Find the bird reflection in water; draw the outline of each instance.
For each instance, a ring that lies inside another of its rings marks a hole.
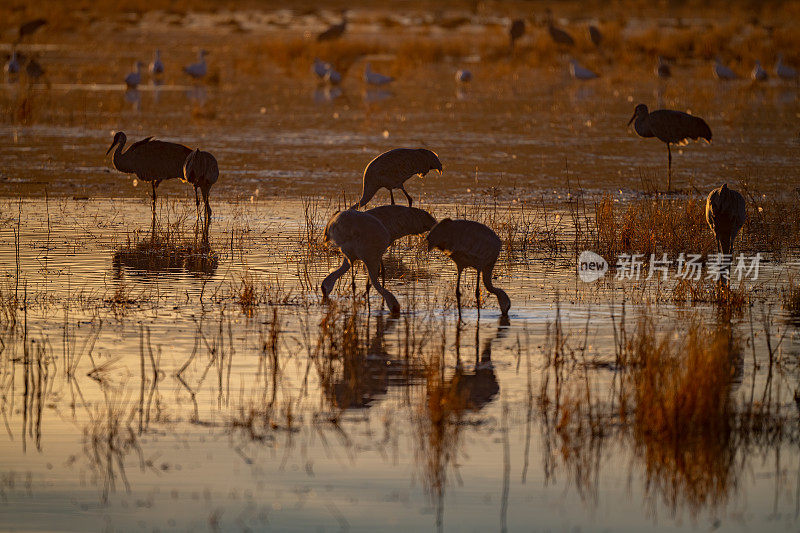
[[[331,102],[343,95],[343,92],[341,88],[336,86],[322,86],[315,89],[313,97],[315,103],[319,104]]]
[[[141,112],[141,94],[139,90],[135,88],[127,89],[125,93],[125,100],[132,105],[132,110],[136,112]]]
[[[191,243],[193,242],[174,243],[157,239],[146,239],[127,245],[115,251],[112,260],[113,275],[115,279],[121,279],[124,272],[147,277],[154,274],[179,273],[184,272],[202,278],[208,278],[214,275],[218,267],[218,257],[207,242]]]

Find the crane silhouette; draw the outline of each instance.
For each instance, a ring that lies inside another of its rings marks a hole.
[[[570,34],[554,25],[554,21],[552,11],[548,8],[545,16],[549,34],[554,43],[568,47],[572,47],[575,43],[574,39]]]
[[[205,241],[207,241],[212,211],[209,202],[209,195],[211,187],[218,180],[219,174],[218,164],[216,158],[210,153],[196,149],[187,156],[183,166],[183,175],[182,180],[194,186],[198,221],[200,218],[198,188],[201,190],[205,206],[204,213],[203,236]]]
[[[343,35],[346,30],[347,24],[347,11],[343,10],[341,14],[342,18],[340,22],[335,24],[330,25],[327,29],[318,35],[316,40],[319,42],[334,40],[339,39]]]
[[[352,209],[335,213],[327,224],[324,235],[325,242],[331,241],[337,245],[345,257],[342,266],[328,275],[321,284],[321,291],[325,301],[333,289],[337,280],[351,268],[356,260],[360,260],[365,264],[370,282],[382,296],[387,305],[393,314],[399,313],[400,306],[397,300],[391,292],[384,288],[379,279],[382,257],[391,244],[391,235],[384,225],[375,217],[369,214]],[[352,288],[355,293],[355,276],[353,272]]]
[[[141,70],[143,66],[142,62],[136,61],[134,64],[134,71],[129,73],[124,80],[126,84],[129,89],[136,89],[141,82]]]
[[[456,295],[459,317],[461,319],[461,299],[460,284],[462,272],[465,268],[475,268],[478,275],[476,282],[476,303],[480,312],[480,276],[487,290],[496,295],[503,316],[507,316],[511,305],[509,297],[503,290],[494,286],[492,282],[492,273],[503,243],[495,232],[485,225],[474,221],[445,218],[432,228],[427,237],[429,250],[436,248],[442,251],[452,259],[456,264],[458,272],[456,290]]]
[[[595,47],[599,47],[603,40],[603,36],[600,30],[594,25],[589,25],[588,28],[590,39],[595,46]]]
[[[442,164],[436,153],[426,149],[398,148],[383,153],[372,160],[367,166],[364,172],[362,187],[362,196],[358,203],[354,204],[353,208],[364,207],[381,187],[389,190],[392,204],[394,205],[393,189],[400,189],[408,199],[409,207],[412,206],[413,201],[403,186],[405,181],[417,174],[424,177],[430,170],[437,170],[441,176],[443,169]]]
[[[524,36],[526,29],[526,25],[524,19],[514,19],[509,29],[509,41],[510,51],[514,51],[515,42]]]
[[[161,59],[160,49],[156,49],[154,53],[154,60],[150,63],[149,68],[150,73],[155,76],[160,75],[164,73],[164,65]]]
[[[657,110],[650,112],[645,104],[638,104],[635,109],[634,113],[628,124],[634,123],[635,130],[638,135],[645,138],[656,137],[667,145],[668,153],[668,190],[671,190],[671,144],[675,144],[680,146],[688,144],[689,139],[696,140],[700,138],[711,144],[712,138],[712,133],[707,123],[701,118],[677,110]]]
[[[746,203],[744,197],[737,191],[728,188],[727,182],[720,187],[713,190],[708,194],[706,206],[706,220],[715,237],[718,252],[725,254],[731,254],[734,240],[746,221]]]
[[[658,56],[658,61],[655,70],[656,75],[660,78],[667,78],[671,77],[671,69],[669,63],[665,62],[663,56]]]
[[[43,18],[38,18],[26,22],[20,25],[18,29],[18,36],[14,44],[19,44],[26,36],[34,34],[38,29],[47,24],[47,20]]]
[[[207,73],[207,66],[205,57],[208,53],[206,50],[202,49],[198,51],[197,61],[184,67],[184,72],[191,77],[195,79],[202,79]]]
[[[184,177],[184,163],[192,150],[181,144],[161,141],[148,137],[132,144],[127,150],[123,151],[127,138],[124,132],[120,131],[115,134],[112,144],[106,152],[106,156],[116,147],[112,160],[114,168],[120,172],[136,175],[139,180],[150,182],[152,186],[152,225],[155,230],[156,202],[157,195],[156,190],[162,180]]]

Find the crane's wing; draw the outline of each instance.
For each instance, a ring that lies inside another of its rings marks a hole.
[[[180,144],[155,140],[149,138],[136,142],[125,152],[124,156],[140,178],[147,180],[161,180],[175,178],[183,178],[183,167],[187,157],[192,152],[189,148]]]
[[[417,208],[398,205],[384,205],[366,211],[365,213],[372,215],[380,221],[388,231],[392,240],[393,241],[406,236],[420,234],[428,231],[434,226],[436,222],[435,218],[426,211]]]
[[[707,123],[701,118],[683,112],[672,110],[657,110],[650,113],[648,118],[648,122],[653,133],[657,137],[663,142],[675,144],[685,144],[690,139],[695,140],[702,138],[709,142],[712,140],[712,133]]]

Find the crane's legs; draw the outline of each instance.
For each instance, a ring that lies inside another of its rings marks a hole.
[[[391,201],[391,205],[395,205],[395,201],[393,196],[393,192],[391,188],[389,189]]]
[[[671,144],[667,143],[668,153],[668,192],[672,191],[671,190],[671,150],[670,145]]]
[[[157,186],[157,182],[155,180],[151,182],[152,188],[152,213],[151,234],[151,238],[155,241],[156,219],[156,199],[157,195],[156,190]]]
[[[196,216],[195,233],[195,237],[197,234],[198,230],[200,221],[199,198],[198,192],[198,188],[196,185],[194,188],[196,203]]]
[[[205,207],[205,218],[203,226],[203,242],[208,245],[211,217],[212,211],[210,207],[209,199],[209,195],[210,191],[207,189],[202,189],[202,191]]]
[[[460,286],[461,276],[462,270],[459,268],[457,277],[456,296],[457,306],[459,319],[459,323],[461,320],[461,295]]]
[[[411,207],[413,202],[412,199],[405,189],[404,186],[401,186],[400,188],[407,198],[408,202],[408,206]]]
[[[476,284],[475,291],[476,305],[478,312],[478,320],[480,317],[480,311],[481,307],[480,296],[480,275],[481,275],[480,271],[476,269]]]

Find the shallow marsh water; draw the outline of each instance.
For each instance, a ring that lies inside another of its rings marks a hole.
[[[800,513],[797,316],[783,309],[780,293],[799,268],[792,252],[763,264],[760,281],[746,285],[755,303],[725,314],[716,303],[676,304],[671,283],[601,281],[587,285],[576,277],[574,250],[518,249],[501,255],[495,283],[509,292],[513,305],[509,323],[500,320],[495,298],[485,295],[479,318],[473,295],[474,273],[466,275],[464,323],[456,322],[453,265],[411,238],[391,253],[388,285],[406,310],[399,318],[387,315],[376,295],[354,306],[347,279],[340,282],[331,304],[321,304],[317,288],[325,274],[339,265],[340,256],[318,245],[326,218],[358,196],[363,165],[389,146],[420,145],[436,150],[446,173],[409,182],[411,196],[437,216],[476,216],[528,206],[533,229],[570,242],[572,200],[608,196],[622,206],[664,186],[666,159],[663,145],[624,128],[636,103],[691,110],[711,123],[715,142],[674,151],[674,182],[684,196],[742,180],[761,195],[792,196],[798,172],[796,122],[800,113],[797,86],[783,82],[719,84],[708,78],[709,66],[695,61],[677,66],[674,80],[654,82],[650,66],[616,67],[600,53],[589,59],[604,70],[602,79],[585,85],[568,80],[565,56],[547,68],[469,57],[474,83],[456,87],[454,58],[405,70],[390,58],[371,58],[400,79],[388,91],[367,89],[358,81],[364,57],[351,66],[342,88],[319,87],[307,72],[285,71],[266,61],[253,70],[253,34],[204,34],[218,83],[192,86],[175,74],[131,92],[118,84],[133,61],[160,45],[169,69],[191,60],[197,37],[151,21],[152,26],[117,29],[115,49],[73,36],[35,49],[47,58],[49,85],[4,84],[0,90],[0,215],[0,293],[18,298],[13,316],[0,321],[0,505],[3,528],[16,531],[139,530],[376,530],[576,530],[797,530]],[[646,316],[678,345],[693,317],[714,328],[730,328],[734,344],[730,395],[736,422],[724,442],[689,442],[672,456],[632,429],[620,414],[620,334]],[[173,181],[160,186],[159,233],[174,231],[167,247],[149,254],[149,188],[111,170],[105,153],[114,130],[126,130],[131,141],[149,135],[199,146],[216,154],[223,173],[212,191],[211,251],[195,249],[193,201],[187,186]],[[31,106],[26,125],[12,119],[26,97]],[[565,357],[554,365],[554,344]],[[195,32],[208,26],[197,16]],[[757,418],[760,429],[742,427]]]

